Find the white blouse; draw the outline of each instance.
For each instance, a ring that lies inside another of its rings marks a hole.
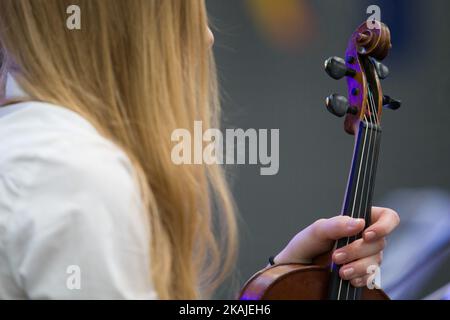
[[[0,299],[157,299],[150,277],[150,237],[147,217],[143,212],[138,187],[133,178],[132,166],[126,155],[109,141],[99,135],[92,125],[79,115],[62,107],[40,102],[26,102],[0,108]],[[6,90],[7,98],[17,97],[24,94],[9,75]]]

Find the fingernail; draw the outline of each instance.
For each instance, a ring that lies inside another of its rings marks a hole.
[[[366,232],[365,235],[365,239],[370,241],[371,240],[375,239],[376,235],[377,234],[373,231],[368,231],[370,232]]]
[[[344,252],[339,252],[334,254],[334,258],[335,262],[339,264],[344,262],[347,256],[348,255]]]
[[[363,221],[363,219],[351,219],[347,224],[347,225],[349,229],[354,229],[360,225],[361,221]]]
[[[344,270],[343,273],[344,277],[347,278],[351,276],[354,272],[354,268],[348,268]]]

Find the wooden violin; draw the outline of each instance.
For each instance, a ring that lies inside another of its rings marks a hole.
[[[346,132],[355,136],[354,151],[341,215],[365,219],[366,226],[370,226],[370,217],[378,157],[380,150],[381,128],[381,117],[383,106],[394,110],[400,108],[401,102],[383,95],[380,80],[388,77],[389,69],[381,63],[392,47],[389,28],[380,21],[364,22],[351,36],[346,52],[345,58],[331,57],[325,61],[325,70],[334,79],[347,78],[348,88],[348,98],[333,93],[326,100],[326,107],[330,112],[339,117],[346,116],[344,127]],[[240,294],[240,300],[296,300],[303,299],[314,300],[318,299],[347,300],[370,299],[382,300],[389,299],[381,289],[354,288],[349,281],[341,279],[339,275],[339,266],[331,263],[331,252],[315,259],[312,265],[294,264],[280,264],[268,267],[255,274],[245,285]],[[360,238],[361,234],[354,237],[343,238],[336,241],[335,249],[345,246]]]

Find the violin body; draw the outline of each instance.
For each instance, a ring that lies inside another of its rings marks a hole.
[[[328,300],[329,290],[330,267],[317,265],[287,264],[279,264],[267,268],[256,273],[252,278],[248,280],[240,294],[239,300]],[[389,300],[388,296],[380,289],[369,289],[365,286],[362,290],[361,300]]]
[[[363,218],[368,227],[371,223],[371,210],[381,138],[381,116],[383,107],[394,110],[400,107],[401,102],[383,95],[380,81],[388,76],[390,70],[380,62],[386,57],[392,46],[389,28],[378,20],[361,24],[352,35],[348,44],[345,58],[331,57],[325,61],[325,69],[329,76],[337,80],[347,78],[348,98],[337,94],[330,95],[326,101],[327,110],[339,117],[345,117],[344,130],[355,137],[353,155],[341,214],[354,218]],[[331,262],[331,252],[315,259],[312,265],[296,264],[276,264],[259,271],[246,283],[239,296],[241,300],[326,300],[389,300],[388,296],[381,290],[375,288],[373,284],[362,288],[353,287],[350,281],[341,279],[339,272],[340,266]],[[362,237],[360,235],[339,239],[335,242],[335,250],[345,246]],[[368,270],[368,275],[373,272]]]

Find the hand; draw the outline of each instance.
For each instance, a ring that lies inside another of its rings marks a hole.
[[[396,228],[400,221],[398,214],[393,210],[385,208],[373,207],[371,213],[372,225],[367,228],[363,233],[363,237],[346,246],[339,249],[334,252],[332,258],[335,263],[341,266],[340,271],[340,275],[343,279],[348,280],[356,287],[361,287],[365,285],[368,276],[367,271],[368,266],[373,265],[380,265],[382,260],[382,255],[386,242],[385,237],[388,235]],[[354,219],[347,216],[339,216],[328,219],[320,219],[296,235],[284,249],[274,259],[276,263],[302,263],[310,261],[318,256],[331,250],[336,240],[342,238],[356,235],[364,229],[365,223],[364,219]]]

